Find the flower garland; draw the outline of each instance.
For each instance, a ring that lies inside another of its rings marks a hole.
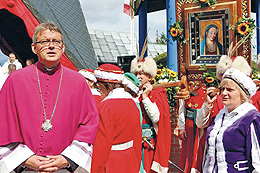
[[[183,43],[187,43],[187,39],[185,39],[184,31],[183,27],[183,23],[178,21],[179,22],[176,22],[171,25],[170,24],[170,28],[168,32],[170,33],[173,39],[173,41],[177,40],[178,43],[185,42]]]
[[[216,70],[214,69],[208,69],[207,70],[206,65],[202,65],[200,68],[201,70],[205,70],[205,71],[202,76],[202,78],[204,81],[204,83],[207,88],[210,87],[214,87],[219,88],[220,86],[220,81],[217,79],[216,74]]]
[[[201,8],[205,7],[209,7],[212,6],[217,3],[217,0],[196,0],[193,2],[198,2],[198,4]]]
[[[163,68],[161,69],[157,69],[155,78],[154,79],[155,83],[157,84],[161,84],[168,83],[174,81],[178,80],[177,79],[177,74],[178,76],[177,72],[175,72],[171,70],[168,68]]]
[[[162,69],[157,69],[156,75],[153,79],[153,84],[163,84],[173,82],[178,80],[178,73],[169,69],[170,68],[160,68]],[[175,99],[175,97],[179,89],[179,87],[172,87],[170,88],[165,88],[167,92],[167,96],[168,102],[170,107],[175,107],[177,104],[177,99]]]
[[[235,26],[231,25],[230,26],[231,29],[235,31],[235,34],[239,36],[242,39],[246,39],[243,41],[247,42],[247,41],[252,38],[254,28],[256,28],[255,21],[255,20],[248,17],[242,17],[244,18],[239,18],[237,22],[236,21]]]

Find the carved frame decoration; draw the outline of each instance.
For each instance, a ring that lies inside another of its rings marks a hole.
[[[207,68],[214,68],[219,59],[222,54],[227,54],[229,44],[232,42],[235,44],[240,40],[235,34],[233,30],[229,30],[229,24],[235,24],[239,17],[246,17],[250,16],[250,0],[217,0],[217,4],[215,4],[214,8],[212,7],[201,8],[198,4],[193,2],[193,0],[176,0],[176,13],[177,21],[183,21],[185,29],[185,38],[189,38],[188,44],[178,43],[178,61],[179,65],[178,70],[180,74],[178,75],[182,77],[182,73],[180,70],[181,65],[185,63],[186,69],[186,73],[188,81],[201,81],[203,72],[199,70],[200,65],[206,64]],[[214,24],[214,20],[220,23],[220,30],[222,34],[220,38],[223,46],[223,51],[219,55],[205,56],[201,56],[200,49],[200,44],[202,32],[201,25],[203,21],[209,22],[212,20]],[[243,44],[236,52],[234,56],[240,55],[244,57],[251,65],[251,54],[250,41]]]

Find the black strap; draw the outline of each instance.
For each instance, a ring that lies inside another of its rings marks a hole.
[[[65,159],[69,162],[69,166],[64,169],[66,169],[70,172],[72,172],[72,173],[77,169],[79,165],[78,165],[73,161],[69,158],[63,155],[61,156],[65,157]]]

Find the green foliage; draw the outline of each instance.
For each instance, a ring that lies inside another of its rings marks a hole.
[[[195,3],[196,1],[201,8],[205,7],[209,7],[217,3],[217,0],[194,0]]]
[[[162,32],[159,37],[158,32],[157,30],[156,32],[156,43],[158,44],[162,44],[166,45],[167,43],[167,39],[168,41],[167,36],[166,34]]]
[[[157,65],[157,68],[167,67],[167,52],[163,52],[165,53],[160,54],[154,58],[155,61]]]
[[[253,61],[252,62],[252,79],[256,79],[260,80],[260,79],[259,75],[260,71],[257,67],[257,63]]]
[[[178,79],[177,72],[175,72],[167,68],[167,52],[163,53],[154,58],[155,62],[156,60],[158,70],[157,71],[155,78],[153,79],[155,84],[159,84],[173,82],[177,80]],[[175,97],[179,89],[179,87],[172,87],[170,88],[165,88],[167,92],[167,96],[168,102],[170,107],[176,107],[177,103],[177,99],[175,99]]]
[[[185,42],[183,43],[187,43],[187,40],[189,39],[185,39],[185,37],[183,24],[182,20],[181,22],[178,21],[176,22],[171,25],[170,24],[170,28],[168,32],[169,32],[172,37],[173,41],[177,40],[178,43]]]
[[[216,74],[216,69],[207,69],[206,65],[202,65],[200,68],[201,70],[205,70],[205,71],[202,76],[202,80],[203,79],[205,84],[207,88],[210,87],[214,87],[219,88],[220,86],[220,81],[217,79]]]
[[[248,17],[244,17],[242,18],[240,17],[237,22],[236,22],[234,26],[230,24],[229,27],[230,29],[234,30],[236,35],[237,35],[246,42],[249,40],[247,39],[251,39],[253,34],[253,30],[256,28],[255,21],[255,20]]]

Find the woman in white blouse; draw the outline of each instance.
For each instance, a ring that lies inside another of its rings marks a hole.
[[[203,173],[219,172],[221,173],[228,172],[256,172],[260,171],[260,147],[259,143],[260,139],[260,114],[252,104],[247,101],[256,93],[256,87],[252,79],[242,72],[236,69],[231,68],[224,73],[222,82],[221,83],[221,92],[222,102],[225,107],[217,115],[209,125],[209,122],[201,122],[201,127],[207,127],[207,142],[205,160],[203,167]]]

